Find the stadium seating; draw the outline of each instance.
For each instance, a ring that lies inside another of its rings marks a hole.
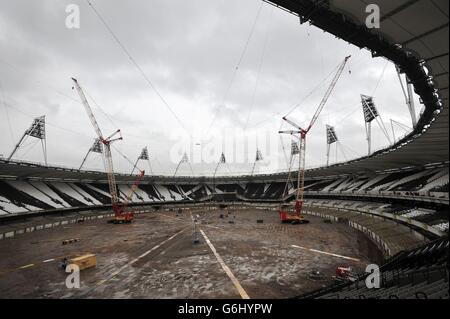
[[[411,250],[400,252],[385,262],[380,268],[380,288],[368,288],[366,284],[366,280],[369,274],[365,273],[354,277],[353,281],[339,282],[329,287],[298,297],[302,298],[335,299],[448,299],[449,295],[449,265],[448,261],[449,253],[449,243],[448,236],[431,242]]]
[[[13,204],[18,207],[22,207],[24,211],[53,209],[54,207],[42,201],[28,193],[14,187],[7,182],[0,180],[0,196],[7,199],[8,202]]]
[[[393,219],[392,225],[398,222],[436,234],[448,233],[449,216],[444,206],[440,206],[440,201],[445,200],[448,204],[448,167],[433,168],[396,172],[374,173],[370,174],[366,172],[357,175],[305,180],[305,195],[309,206],[318,207],[329,216],[336,218],[347,218],[351,223],[352,227],[365,230],[369,236],[376,238],[389,237],[391,224],[387,223],[382,224],[374,221],[373,216]],[[55,181],[38,181],[0,180],[0,214],[19,214],[24,212],[93,206],[110,204],[111,200],[108,183],[88,183],[80,181],[69,182]],[[131,198],[133,204],[147,203],[151,204],[162,203],[171,203],[183,201],[207,201],[218,194],[222,196],[220,200],[260,201],[278,203],[282,200],[293,200],[296,191],[295,180],[289,184],[287,197],[283,198],[286,185],[285,181],[261,182],[252,181],[248,182],[239,179],[234,182],[219,182],[215,185],[204,183],[186,185],[178,184],[141,183]],[[390,255],[406,247],[411,243],[405,234],[404,242],[386,239],[383,243],[388,246]],[[124,200],[131,190],[131,183],[119,183],[117,187],[119,199]],[[422,196],[427,202],[419,203]],[[389,198],[400,199],[395,202]],[[408,201],[410,197],[415,199]]]

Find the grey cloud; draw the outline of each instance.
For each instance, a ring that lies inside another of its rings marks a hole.
[[[359,93],[373,93],[385,63],[383,59],[371,59],[370,53],[352,46],[307,24],[299,25],[298,18],[265,4],[233,84],[224,101],[224,96],[246,41],[255,16],[260,4],[260,0],[172,0],[96,1],[91,1],[189,130],[184,135],[197,131],[205,132],[220,107],[219,116],[213,128],[220,133],[225,128],[243,128],[252,105],[252,97],[266,35],[268,40],[257,92],[249,123],[249,129],[264,129],[276,136],[283,115],[294,105],[301,103],[291,116],[299,122],[308,122],[318,105],[328,83],[303,102],[304,97],[334,69],[347,53],[354,55],[348,64],[352,74],[344,73],[308,141],[308,165],[325,164],[325,123],[335,124],[342,143],[364,154],[366,146],[361,109],[341,120],[360,103]],[[105,133],[121,127],[125,140],[116,146],[133,160],[145,145],[153,156],[152,165],[168,174],[172,173],[177,163],[168,160],[172,148],[179,142],[172,133],[181,127],[145,81],[87,4],[81,0],[50,1],[2,0],[0,6],[0,79],[6,102],[13,107],[8,112],[16,139],[30,124],[33,117],[47,113],[49,161],[54,164],[77,166],[92,142],[94,132],[69,78],[75,75],[95,103],[91,101],[94,112]],[[376,102],[385,121],[389,122],[390,118],[410,123],[393,65],[389,65],[375,93]],[[15,142],[11,141],[5,110],[0,104],[0,153],[7,154]],[[68,30],[64,25],[66,5],[70,3],[79,4],[81,11],[81,29]],[[120,155],[114,154],[116,170],[127,172],[130,165]],[[215,166],[195,164],[195,172],[211,173]],[[376,148],[385,145],[385,138],[374,128]],[[26,155],[27,160],[41,161],[40,153],[33,151]],[[249,170],[248,165],[231,165],[229,170]],[[275,158],[284,158],[283,154],[270,154]],[[184,148],[189,151],[193,148],[188,143]],[[220,138],[213,141],[220,148]],[[107,116],[97,107],[96,103],[106,112]],[[92,160],[90,165],[96,165],[99,161]]]

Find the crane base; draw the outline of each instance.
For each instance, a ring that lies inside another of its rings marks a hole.
[[[311,222],[308,220],[302,219],[304,220],[297,220],[291,221],[292,226],[293,225],[302,224],[308,224]]]
[[[302,224],[308,224],[309,222],[310,221],[303,218],[305,217],[301,216],[292,214],[289,213],[284,211],[280,211],[280,217],[281,223],[289,223],[293,225]]]
[[[131,223],[134,218],[134,214],[132,213],[123,213],[123,214],[114,216],[114,219],[108,221],[108,223],[117,224],[127,224]]]
[[[119,220],[111,219],[113,220],[108,220],[108,223],[113,224],[129,224],[133,221],[129,220]]]
[[[294,219],[296,220],[281,220],[281,223],[289,223],[293,225],[305,224],[309,224],[311,222],[308,220],[304,220],[306,219],[300,220]]]

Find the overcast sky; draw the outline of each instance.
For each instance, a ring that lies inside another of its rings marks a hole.
[[[47,115],[48,164],[78,167],[94,140],[95,133],[77,94],[72,88],[71,77],[76,77],[87,94],[102,131],[106,136],[120,127],[124,140],[113,145],[115,170],[130,173],[132,166],[116,149],[134,162],[144,146],[148,146],[154,173],[172,175],[185,150],[189,154],[195,174],[212,174],[223,149],[227,162],[219,167],[218,174],[247,173],[251,171],[257,146],[265,159],[256,165],[255,172],[268,172],[287,168],[282,142],[289,156],[290,137],[278,135],[279,128],[290,129],[288,125],[282,125],[281,118],[298,105],[289,117],[306,126],[319,103],[337,67],[347,54],[352,56],[321,116],[309,135],[307,142],[307,167],[326,164],[325,124],[334,125],[340,142],[338,152],[332,147],[331,163],[367,154],[367,143],[359,94],[372,95],[391,136],[390,119],[412,126],[394,66],[381,58],[372,58],[370,54],[307,24],[300,25],[297,17],[257,0],[131,0],[91,0],[95,7],[179,119],[173,115],[85,1],[0,0],[0,154],[7,157],[35,116]],[[43,158],[40,144],[30,138],[13,158],[41,162]],[[66,6],[72,3],[80,7],[80,29],[66,28]],[[374,121],[373,132],[373,150],[385,146],[388,141]],[[102,163],[98,154],[91,154],[85,168],[102,169]],[[189,166],[182,164],[178,174],[190,174]],[[148,163],[142,161],[138,167],[149,171]],[[403,130],[396,128],[396,136],[406,134]],[[416,103],[418,113],[422,105]]]

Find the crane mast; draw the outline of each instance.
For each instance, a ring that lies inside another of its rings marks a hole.
[[[108,137],[104,137],[91,108],[81,87],[76,79],[72,78],[73,82],[87,114],[96,133],[98,138],[104,146],[104,157],[103,157],[105,169],[107,174],[109,189],[111,197],[111,202],[114,207],[118,202],[118,198],[115,178],[114,173],[112,157],[111,150],[111,143],[118,140],[122,140],[122,137],[117,138],[113,139],[113,137],[120,133],[120,130],[118,130]]]
[[[108,183],[111,196],[112,203],[113,205],[118,202],[117,190],[116,185],[115,177],[113,171],[113,167],[112,156],[111,152],[110,143],[106,143],[105,146],[104,151],[105,157],[105,161],[107,169]]]
[[[298,137],[300,142],[299,149],[299,166],[297,180],[297,187],[295,209],[295,215],[291,215],[284,211],[280,207],[280,217],[283,222],[288,221],[295,223],[306,223],[301,213],[304,200],[304,185],[305,169],[306,147],[306,137],[308,133],[313,127],[332,93],[347,63],[351,56],[347,56],[339,66],[337,71],[311,120],[307,128],[305,129],[286,117],[282,119],[292,126],[296,128],[296,130],[286,131],[278,131],[282,134],[289,134]],[[288,179],[287,183],[289,183]]]

